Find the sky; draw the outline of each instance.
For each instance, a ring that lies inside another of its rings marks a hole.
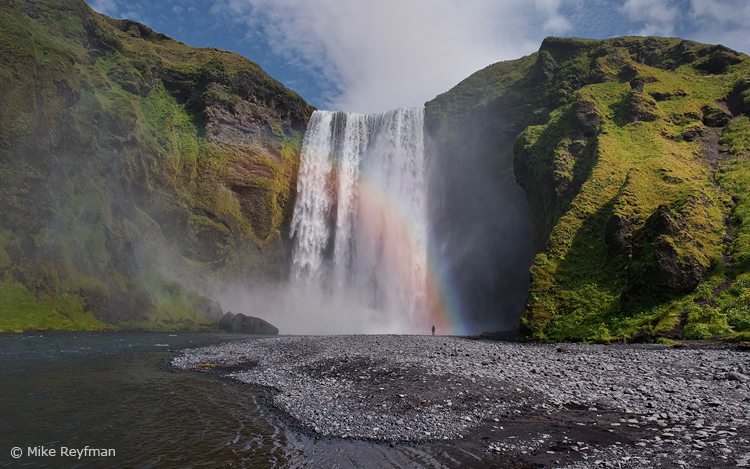
[[[711,44],[722,44],[735,50],[750,54],[750,2],[746,0],[157,0],[86,0],[96,11],[118,19],[132,19],[191,46],[212,47],[235,52],[257,63],[271,76],[299,94],[310,104],[320,109],[373,113],[401,107],[422,107],[425,102],[448,90],[473,73],[499,61],[516,59],[537,51],[544,38],[550,36],[598,39],[628,35],[676,37]]]

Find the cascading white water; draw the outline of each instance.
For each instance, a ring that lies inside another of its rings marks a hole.
[[[298,183],[298,193],[293,217],[291,235],[294,241],[291,271],[292,278],[324,293],[328,298],[358,305],[350,313],[361,317],[348,318],[355,324],[373,324],[374,329],[355,332],[425,332],[429,326],[427,287],[426,223],[423,120],[423,109],[399,109],[378,115],[367,115],[338,112],[316,111],[310,119],[303,145]]]

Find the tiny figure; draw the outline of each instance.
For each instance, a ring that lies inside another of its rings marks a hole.
[[[432,334],[434,337],[435,333],[435,327],[433,324],[432,329]]]

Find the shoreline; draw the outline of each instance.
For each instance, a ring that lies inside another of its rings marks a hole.
[[[628,467],[735,466],[750,463],[750,353],[721,348],[669,348],[658,345],[525,344],[442,336],[351,336],[287,336],[253,339],[184,350],[171,360],[176,369],[208,372],[240,382],[269,389],[269,405],[288,415],[302,431],[321,438],[339,438],[394,445],[411,444],[446,445],[468,447],[488,465],[502,457],[550,467],[597,467],[626,462]]]

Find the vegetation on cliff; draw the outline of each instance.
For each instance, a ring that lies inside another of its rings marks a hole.
[[[0,0],[0,332],[30,329],[98,329],[110,327],[197,328],[222,313],[217,305],[203,295],[214,281],[282,277],[286,256],[282,234],[291,215],[302,136],[312,108],[250,61],[222,50],[192,48],[129,20],[115,20],[92,11],[83,0]]]
[[[500,177],[512,169],[531,207],[536,256],[530,269],[531,285],[521,321],[522,330],[529,338],[553,341],[572,340],[652,340],[659,337],[703,338],[750,331],[750,58],[725,48],[676,39],[636,37],[601,40],[547,38],[538,52],[518,60],[495,64],[475,74],[425,106],[435,139],[449,143],[464,138],[455,132],[481,116],[494,116],[494,121],[474,137],[493,142],[493,158],[505,162]],[[513,141],[497,135],[514,135]]]

